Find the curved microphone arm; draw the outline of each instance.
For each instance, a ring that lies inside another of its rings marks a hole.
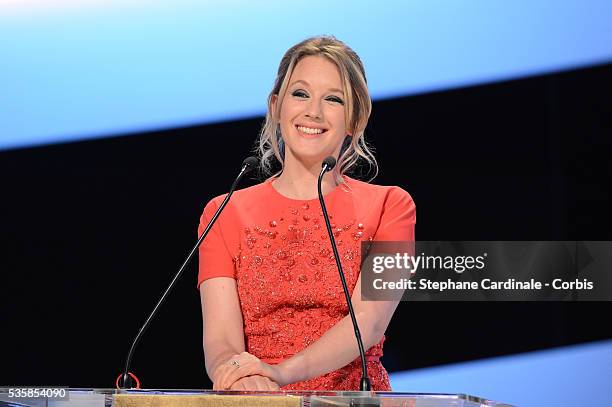
[[[178,280],[198,249],[204,239],[229,201],[239,182],[246,173],[251,171],[256,165],[257,159],[252,156],[244,160],[242,167],[237,177],[233,183],[227,195],[212,217],[207,226],[198,239],[196,244],[192,249],[167,288],[139,331],[134,340],[129,350],[123,373],[117,381],[117,387],[123,389],[130,388],[133,374],[129,372],[134,351],[142,336],[146,329],[150,324],[168,295]]]
[[[318,190],[319,200],[322,210],[327,230],[331,243],[331,245],[338,270],[353,326],[361,360],[362,370],[362,377],[360,383],[360,391],[371,391],[371,384],[368,375],[364,348],[359,328],[353,307],[337,248],[323,196],[321,187],[323,175],[335,166],[336,161],[333,157],[329,157],[324,160],[322,169],[319,175],[317,184]]]

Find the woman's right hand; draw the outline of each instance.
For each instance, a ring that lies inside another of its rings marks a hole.
[[[234,382],[230,388],[230,390],[247,390],[251,391],[255,390],[264,391],[280,391],[280,388],[277,383],[264,376],[256,375],[244,377]]]
[[[213,390],[246,390],[253,391],[257,390],[262,391],[279,391],[280,389],[279,385],[268,377],[259,375],[257,374],[243,377],[233,383],[229,388],[220,386],[221,384],[230,372],[236,369],[236,366],[231,363],[242,355],[235,355],[227,361],[221,364],[216,368],[212,378],[213,382]]]

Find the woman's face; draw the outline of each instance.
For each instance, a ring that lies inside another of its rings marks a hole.
[[[328,156],[332,155],[337,158],[343,141],[347,134],[345,116],[345,107],[346,99],[342,89],[342,83],[339,71],[336,65],[323,56],[307,56],[300,60],[293,71],[282,104],[280,114],[280,125],[285,145],[285,165],[290,160],[298,160],[306,166],[316,165]],[[275,109],[276,98],[272,103]]]

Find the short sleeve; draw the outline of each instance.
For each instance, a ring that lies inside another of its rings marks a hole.
[[[198,289],[202,282],[208,279],[216,277],[226,277],[235,278],[235,268],[234,263],[223,234],[222,222],[221,216],[214,225],[202,243],[199,248],[199,260]],[[201,217],[198,232],[198,237],[203,232],[218,207],[215,198],[207,204]]]
[[[375,238],[376,241],[415,241],[416,208],[415,204],[409,193],[398,187],[393,187],[388,193],[384,205],[380,223]]]

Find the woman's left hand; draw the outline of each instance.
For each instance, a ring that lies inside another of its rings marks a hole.
[[[242,378],[253,375],[259,375],[267,377],[281,386],[286,384],[284,379],[282,370],[276,365],[271,365],[264,362],[255,356],[247,352],[242,352],[241,354],[232,356],[228,363],[236,368],[232,369],[227,369],[221,376],[217,378],[217,381],[222,388],[229,389],[233,383]]]

